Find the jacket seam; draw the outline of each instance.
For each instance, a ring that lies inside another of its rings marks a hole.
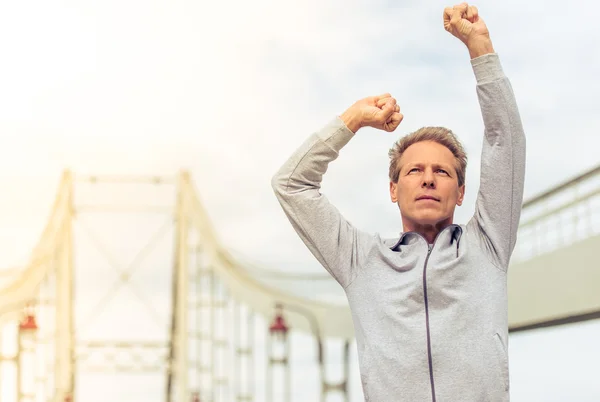
[[[509,226],[509,237],[507,246],[506,267],[503,267],[502,264],[497,265],[497,268],[506,273],[508,270],[508,266],[512,252],[511,247],[513,239],[513,226],[514,204],[514,147],[513,122],[510,114],[507,109],[505,101],[502,104],[508,122],[509,132],[508,138],[510,142],[510,167],[511,171],[510,192],[510,208],[509,217],[510,221]],[[502,94],[504,99],[506,98],[506,94],[503,88],[499,84],[500,80],[496,80],[494,84],[495,84]],[[500,79],[506,81],[505,76]]]
[[[510,249],[513,243],[513,238],[514,204],[514,194],[515,188],[514,177],[515,173],[514,160],[514,152],[515,152],[513,121],[511,115],[506,108],[506,104],[504,103],[505,110],[509,124],[509,129],[511,146],[510,150],[511,162],[510,164],[511,168],[511,194],[510,217],[509,240],[508,245]],[[509,261],[513,251],[514,247],[509,250],[507,257],[506,264],[506,270],[508,270]],[[497,82],[496,84],[500,89],[503,93],[504,97],[506,97],[505,91]]]
[[[510,211],[509,235],[507,251],[512,243],[513,235],[514,193],[514,168],[513,163],[510,163],[511,175],[510,190]],[[513,121],[504,103],[503,104],[503,109],[507,117],[509,128],[510,151],[511,161],[512,162],[514,158],[513,137],[513,130],[512,125]],[[512,252],[508,252],[506,264],[506,268],[501,264],[495,261],[495,259],[488,255],[488,259],[495,268],[506,274],[508,270],[508,265]],[[500,90],[505,98],[504,91],[498,82],[506,78],[502,77],[498,80],[496,80],[492,83]],[[480,226],[478,222],[479,230],[481,230]]]
[[[364,267],[363,265],[360,270],[357,270],[353,277],[349,282],[347,286],[343,287],[345,291],[348,291],[350,286],[359,278],[362,273],[363,275],[363,271],[369,270],[371,267],[371,263],[370,265],[371,258],[369,258],[371,254],[372,251],[373,253],[373,246],[378,243],[374,242],[370,245],[366,260]]]
[[[507,273],[507,269],[503,268],[496,260],[492,255],[494,253],[487,252],[483,252],[484,255],[487,261],[496,269],[505,274]],[[479,241],[483,241],[483,237],[487,237],[482,234],[483,232],[481,226],[477,220],[476,222],[477,226],[477,231],[478,229],[479,233],[475,235],[480,238]],[[482,248],[485,249],[485,247]]]

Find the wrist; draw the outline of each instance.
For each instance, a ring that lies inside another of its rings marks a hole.
[[[484,39],[479,39],[468,44],[467,46],[471,60],[486,54],[495,53],[491,40],[488,38]]]
[[[362,127],[362,119],[359,113],[352,107],[351,107],[339,116],[349,130],[355,133]]]

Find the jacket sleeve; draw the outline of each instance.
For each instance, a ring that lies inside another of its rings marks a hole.
[[[279,203],[294,229],[313,255],[344,289],[351,283],[366,257],[371,240],[370,236],[358,230],[348,221],[341,214],[320,191],[322,178],[326,171],[329,163],[337,158],[341,149],[350,141],[354,134],[346,126],[340,118],[336,117],[320,130],[314,133],[297,149],[272,178],[272,186]]]
[[[476,226],[492,260],[500,268],[506,271],[515,246],[523,199],[526,151],[526,142],[523,127],[514,94],[510,82],[504,73],[497,54],[491,53],[471,60],[477,83],[476,89],[484,124],[484,135],[481,163],[480,186],[476,201],[475,212],[472,222]]]

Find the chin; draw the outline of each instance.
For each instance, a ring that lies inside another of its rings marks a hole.
[[[419,213],[415,215],[414,220],[414,221],[420,225],[436,225],[441,222],[446,220],[448,218],[437,213],[430,212],[425,212],[423,213]]]

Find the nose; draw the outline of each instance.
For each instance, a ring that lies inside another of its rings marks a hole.
[[[425,188],[431,188],[431,189],[435,188],[435,183],[434,176],[431,171],[428,169],[424,172],[422,187]]]

